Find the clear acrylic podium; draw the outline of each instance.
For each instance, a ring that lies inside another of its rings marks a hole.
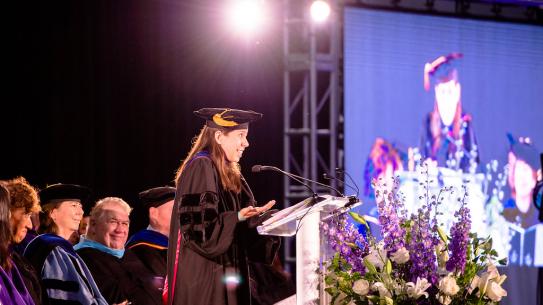
[[[285,237],[296,235],[296,305],[317,304],[325,304],[325,293],[322,286],[319,288],[320,274],[316,271],[320,268],[322,260],[327,259],[326,254],[327,251],[322,251],[327,247],[322,247],[326,241],[322,238],[320,228],[320,222],[333,216],[341,214],[353,207],[360,204],[357,198],[351,197],[336,197],[329,195],[320,195],[315,198],[312,197],[304,200],[292,206],[275,213],[271,218],[264,222],[261,226],[257,227],[259,234],[264,235],[282,236]]]

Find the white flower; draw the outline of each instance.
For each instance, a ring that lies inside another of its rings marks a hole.
[[[418,276],[417,279],[416,284],[409,282],[406,284],[407,288],[407,293],[409,297],[415,299],[415,300],[424,295],[427,299],[429,295],[425,290],[429,288],[431,285],[427,280],[426,278],[420,279]]]
[[[507,291],[502,288],[497,282],[491,281],[493,282],[490,282],[487,288],[486,294],[492,301],[497,302],[501,301],[502,297],[507,296]]]
[[[401,247],[401,248],[391,255],[391,260],[396,263],[398,264],[402,264],[407,262],[410,258],[409,252],[405,247]]]
[[[333,305],[338,305],[343,304],[345,300],[347,297],[348,296],[344,293],[342,292],[341,291],[339,295],[336,299]]]
[[[452,298],[450,296],[446,295],[439,294],[437,298],[440,303],[444,305],[447,305],[451,303],[452,302]]]
[[[438,261],[438,266],[444,268],[446,264],[446,263],[449,259],[449,254],[444,242],[442,241],[440,241],[438,245],[436,247],[436,254]]]
[[[470,286],[468,288],[468,292],[471,293],[472,293],[474,289],[478,287],[480,279],[476,274],[470,283]]]
[[[502,288],[501,285],[506,279],[506,275],[500,275],[495,265],[490,264],[487,268],[487,271],[482,274],[477,283],[479,288],[479,294],[483,294],[487,296],[493,301],[500,301],[502,297],[507,295],[507,291]]]
[[[454,296],[459,290],[460,289],[456,282],[455,278],[450,274],[440,279],[438,286],[439,290],[444,294],[445,294],[449,296]]]
[[[369,291],[369,283],[367,280],[363,279],[358,279],[360,280],[355,281],[353,285],[352,290],[356,293],[363,296],[367,295]]]
[[[382,282],[377,282],[372,285],[372,290],[377,291],[378,291],[381,298],[387,297],[391,298],[392,296],[391,294]]]
[[[385,245],[380,242],[377,246],[377,248],[373,247],[368,255],[363,258],[366,259],[377,268],[382,270],[387,258],[387,254],[386,250],[384,250],[383,246]]]

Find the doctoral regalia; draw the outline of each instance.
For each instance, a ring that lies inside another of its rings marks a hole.
[[[16,265],[11,261],[12,265],[9,270],[4,270],[4,268],[0,267],[0,304],[35,305],[35,303],[28,291],[25,285],[25,283]]]
[[[35,304],[38,305],[42,304],[42,299],[41,301],[42,293],[41,286],[39,278],[37,272],[27,259],[17,252],[13,251],[11,253],[12,260],[14,265],[16,265],[18,270],[27,289]]]
[[[177,182],[177,188],[170,229],[170,246],[168,252],[168,304],[219,305],[251,304],[251,294],[248,261],[271,264],[279,246],[280,238],[259,235],[256,231],[259,219],[254,217],[242,222],[238,218],[238,212],[241,208],[251,205],[256,205],[251,190],[242,177],[242,190],[239,195],[223,188],[216,167],[207,152],[199,152],[186,165]]]
[[[158,289],[152,286],[152,276],[148,273],[139,259],[129,250],[124,250],[124,255],[120,258],[92,247],[86,247],[80,248],[78,243],[77,252],[86,263],[106,300],[111,304],[117,304],[126,300],[130,301],[132,305],[161,305],[161,297]]]
[[[40,275],[42,286],[42,298],[43,304],[106,305],[108,304],[101,294],[89,270],[83,261],[77,254],[70,243],[60,236],[53,234],[43,234],[38,236],[30,242],[25,251],[24,255]]]
[[[446,167],[454,169],[460,169],[464,172],[469,172],[473,163],[475,167],[479,164],[479,151],[477,145],[477,141],[473,130],[471,117],[468,113],[461,116],[462,121],[459,132],[459,138],[455,138],[452,127],[447,127],[440,121],[440,137],[441,141],[437,147],[435,141],[432,135],[431,126],[432,115],[428,114],[424,122],[424,131],[421,140],[422,158],[430,158],[436,161],[439,167]],[[456,164],[456,154],[458,151],[461,155],[459,164]]]
[[[149,271],[157,277],[162,277],[162,281],[165,279],[167,268],[168,237],[156,231],[145,229],[133,235],[128,241],[126,245],[126,249],[130,249],[141,261],[146,266]]]

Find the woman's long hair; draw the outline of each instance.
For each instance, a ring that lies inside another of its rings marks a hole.
[[[58,202],[49,203],[42,206],[42,210],[39,215],[40,223],[40,225],[38,229],[38,233],[41,234],[51,233],[54,234],[58,234],[58,227],[51,217],[50,215],[53,210],[59,207],[62,202],[60,201],[56,201]]]
[[[231,131],[204,126],[198,135],[194,138],[192,147],[182,164],[178,169],[176,175],[176,183],[179,183],[179,178],[190,160],[200,151],[207,151],[209,154],[218,171],[223,188],[238,193],[241,191],[241,176],[238,162],[231,162],[227,160],[224,151],[216,141],[215,138],[215,133],[220,130],[223,134],[227,134]]]
[[[5,270],[9,271],[11,268],[9,248],[11,241],[10,213],[10,198],[8,190],[0,183],[0,266]]]
[[[434,104],[434,110],[430,114],[429,121],[429,128],[430,130],[429,135],[431,136],[433,144],[431,148],[434,155],[435,155],[441,146],[443,140],[443,135],[441,127],[441,119],[436,101]],[[452,136],[455,140],[459,139],[460,135],[460,131],[463,123],[462,116],[462,108],[461,101],[459,101],[457,106],[452,125]],[[451,151],[453,149],[454,143],[449,143],[448,151]]]

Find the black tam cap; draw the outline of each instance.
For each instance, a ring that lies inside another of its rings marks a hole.
[[[142,202],[146,208],[157,207],[165,203],[174,199],[176,190],[174,187],[166,186],[162,187],[157,187],[146,190],[139,193],[139,197]]]
[[[537,150],[532,143],[530,138],[526,137],[514,138],[512,134],[508,133],[507,135],[510,145],[510,151],[514,154],[516,158],[522,160],[532,167],[533,170],[537,170],[540,166],[539,154]]]
[[[91,190],[87,187],[79,185],[69,184],[60,184],[56,184],[50,185],[43,189],[39,192],[40,202],[42,206],[51,203],[59,201],[66,201],[68,200],[79,201],[83,204],[87,203],[91,193]]]
[[[263,115],[259,113],[252,111],[241,110],[225,108],[203,108],[199,110],[194,112],[197,116],[202,118],[206,120],[206,125],[213,128],[240,129],[244,129],[248,128],[249,123],[260,119]]]
[[[445,82],[454,79],[458,79],[457,71],[457,67],[458,59],[463,57],[463,53],[452,53],[446,56],[441,56],[436,59],[430,63],[426,63],[424,69],[424,86],[425,90],[429,90],[432,81],[436,83]]]

